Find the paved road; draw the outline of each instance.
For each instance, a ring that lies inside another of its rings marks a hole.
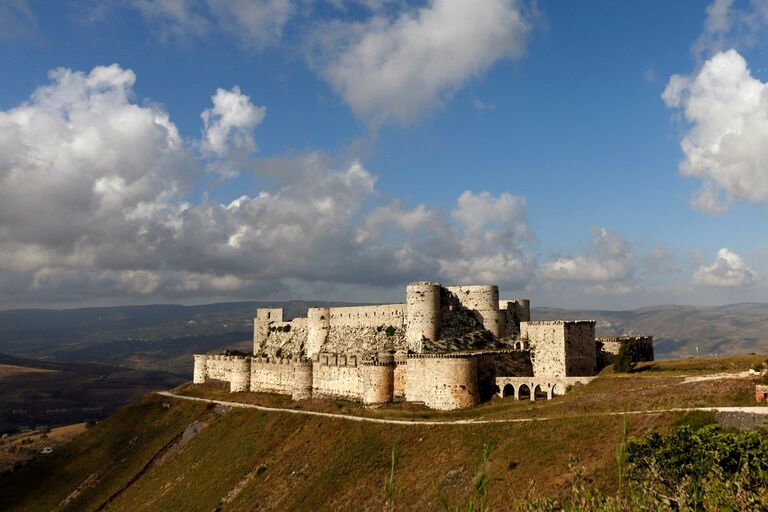
[[[532,418],[498,419],[468,419],[436,421],[432,420],[406,420],[375,418],[333,413],[269,407],[243,403],[193,397],[171,393],[167,391],[161,391],[155,393],[164,397],[218,404],[231,407],[253,409],[265,411],[342,419],[351,421],[403,425],[429,426],[438,425],[466,425],[508,423],[524,423],[562,419],[564,416]],[[712,412],[743,412],[755,414],[768,415],[768,407],[699,407],[695,408],[676,408],[652,410],[616,412],[601,412],[577,415],[570,415],[571,417],[586,416],[612,416],[661,414],[675,412],[705,411]]]

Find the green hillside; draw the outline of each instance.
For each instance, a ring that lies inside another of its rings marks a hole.
[[[754,379],[736,376],[700,378],[714,373],[743,371],[766,356],[745,356],[734,358],[648,363],[629,376],[605,371],[597,380],[551,401],[534,402],[500,398],[470,410],[441,413],[407,404],[369,410],[352,403],[320,400],[292,404],[275,395],[229,394],[218,385],[182,386],[177,392],[200,396],[377,418],[450,421],[460,419],[502,420],[495,423],[425,425],[360,422],[347,419],[238,408],[149,395],[140,402],[124,407],[71,443],[13,473],[0,477],[0,503],[3,510],[119,511],[164,510],[383,510],[389,493],[397,510],[438,510],[447,502],[451,511],[472,497],[479,473],[487,477],[486,493],[492,510],[504,509],[515,500],[536,497],[562,497],[571,492],[575,481],[606,494],[616,494],[619,483],[616,449],[624,438],[625,421],[628,436],[638,436],[650,426],[665,430],[676,424],[713,422],[713,414],[673,412],[630,414],[624,412],[716,405],[754,405]],[[533,417],[542,419],[535,422],[508,421]],[[391,486],[384,485],[393,467]],[[391,465],[394,446],[396,464]],[[484,446],[489,456],[483,461]]]

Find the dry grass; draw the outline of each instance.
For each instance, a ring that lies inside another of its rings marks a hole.
[[[606,372],[593,382],[555,400],[537,402],[496,399],[473,409],[443,413],[400,404],[371,410],[350,402],[323,400],[293,403],[285,396],[245,393],[229,394],[222,385],[182,386],[180,392],[228,400],[381,417],[447,419],[472,417],[481,418],[550,417],[556,419],[543,423],[464,424],[454,425],[387,425],[234,408],[222,414],[220,407],[153,396],[123,409],[54,454],[0,481],[0,500],[7,510],[49,510],[77,491],[64,510],[148,511],[153,510],[382,510],[384,503],[384,478],[388,475],[390,450],[397,442],[403,449],[394,473],[394,505],[397,510],[437,510],[439,488],[456,507],[469,495],[485,442],[494,446],[485,468],[490,480],[488,491],[492,510],[504,509],[504,503],[528,496],[560,497],[567,493],[578,469],[583,467],[588,485],[608,494],[616,492],[618,484],[615,448],[623,438],[623,422],[627,419],[629,436],[636,436],[649,427],[665,429],[682,422],[701,421],[698,416],[669,413],[605,416],[596,412],[706,405],[739,405],[745,402],[750,379],[731,379],[683,384],[680,366],[665,362],[661,371],[646,370],[627,376]],[[208,425],[179,450],[170,449],[193,420]],[[695,374],[723,372],[723,360],[691,371]]]
[[[53,370],[12,365],[4,364],[0,364],[0,379],[9,379],[23,374],[44,373],[58,373],[57,371]]]
[[[25,462],[39,455],[43,447],[50,447],[55,450],[79,436],[86,430],[85,423],[79,423],[55,428],[45,435],[38,432],[29,432],[8,436],[0,441],[0,472],[17,464]]]

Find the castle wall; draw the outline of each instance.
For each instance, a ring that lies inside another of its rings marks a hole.
[[[251,376],[250,378],[251,357],[237,357],[231,362],[230,381],[230,392],[240,392],[249,391]]]
[[[541,321],[539,322],[521,322],[520,336],[528,340],[531,353],[533,376],[566,376],[565,347],[565,330],[563,322],[553,321]]]
[[[382,325],[387,326],[391,325],[397,328],[403,328],[405,324],[405,304],[387,304],[383,305],[342,307],[330,308],[330,327],[348,326],[353,327],[370,327],[375,328]]]
[[[283,308],[257,308],[254,322],[253,353],[258,354],[266,343],[269,331],[269,325],[273,322],[283,322]]]
[[[302,357],[306,355],[306,345],[308,334],[307,318],[296,318],[288,322],[275,322],[269,325],[269,330],[265,352],[271,357],[279,358],[298,357]],[[254,355],[259,355],[255,351]]]
[[[207,356],[205,355],[194,355],[194,361],[193,384],[200,384],[205,383],[208,378],[207,368],[206,364]]]
[[[210,355],[205,356],[206,366],[205,368],[206,380],[216,380],[230,382],[231,378],[232,365],[233,360],[242,356]]]
[[[441,321],[440,314],[441,310],[440,301],[440,286],[434,283],[426,282],[410,283],[406,289],[406,326],[405,339],[408,350],[419,354],[423,351],[424,341],[438,341],[440,334],[440,327]]]
[[[499,338],[504,337],[506,330],[506,315],[499,311],[499,298],[498,287],[494,285],[480,285],[478,286],[459,286],[445,287],[445,289],[457,299],[463,308],[477,312],[480,316],[484,328],[489,331],[495,336]]]
[[[331,354],[321,353],[313,363],[313,396],[323,398],[338,398],[354,400],[362,400],[363,396],[362,381],[360,367],[360,355],[342,354]]]
[[[389,349],[402,350],[406,348],[405,315],[405,304],[390,304],[388,305],[330,308],[331,315],[329,333],[326,341],[323,347],[323,351],[334,352],[376,352]]]
[[[596,346],[594,334],[595,321],[539,321],[537,322],[521,322],[521,337],[526,338],[530,346],[533,370],[535,376],[586,376],[595,375],[597,361]]]
[[[393,374],[394,383],[393,384],[393,400],[404,400],[406,395],[407,367],[407,354],[401,352],[395,354],[394,358],[395,360],[395,366]]]
[[[304,400],[312,398],[313,392],[313,365],[311,361],[301,361],[294,364],[294,376],[292,392],[292,400]]]
[[[566,376],[592,376],[597,374],[597,354],[595,338],[595,321],[575,321],[573,322],[565,322]]]
[[[306,355],[311,357],[320,352],[324,344],[328,338],[330,328],[331,316],[331,308],[325,307],[319,308],[309,308],[307,314],[307,332]]]
[[[389,354],[378,354],[375,361],[368,361],[362,364],[361,368],[361,374],[363,390],[363,403],[369,405],[384,404],[393,400],[394,392],[394,375],[395,363],[393,355]]]
[[[194,383],[202,383],[208,380],[216,380],[230,383],[230,391],[235,392],[248,390],[250,386],[250,357],[244,356],[212,355],[195,355],[195,372]]]
[[[596,337],[598,354],[598,364],[600,369],[613,363],[621,348],[622,343],[632,343],[635,347],[636,361],[654,361],[653,336],[615,336],[613,337]]]
[[[530,321],[530,301],[527,299],[516,299],[512,300],[499,300],[499,310],[505,315],[505,337],[515,337],[520,335],[520,323]]]
[[[407,368],[406,401],[420,402],[431,408],[446,410],[462,408],[477,405],[480,400],[477,384],[478,380],[478,361],[476,357],[429,356],[425,355],[409,357]]]
[[[250,382],[250,390],[256,392],[263,392],[283,394],[292,394],[294,385],[294,368],[291,360],[285,359],[274,359],[255,357],[251,361]]]

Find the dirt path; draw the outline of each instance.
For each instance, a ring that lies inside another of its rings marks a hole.
[[[431,420],[404,420],[375,418],[342,414],[269,407],[243,403],[201,398],[175,394],[165,391],[155,392],[164,397],[218,404],[231,407],[254,409],[265,411],[343,419],[351,421],[403,425],[429,426],[440,425],[466,425],[504,423],[524,423],[562,419],[564,416],[532,418],[496,419],[470,419],[435,421]],[[572,417],[591,416],[614,416],[652,414],[660,414],[676,412],[706,411],[711,412],[743,412],[755,414],[768,415],[768,407],[697,407],[695,408],[676,408],[652,410],[612,412],[600,412],[588,414],[571,415]]]

